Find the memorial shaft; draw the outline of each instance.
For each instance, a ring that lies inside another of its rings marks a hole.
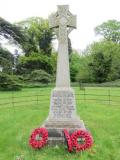
[[[69,64],[68,46],[68,38],[67,27],[65,26],[60,26],[59,29],[58,47],[58,56],[57,63],[58,61],[57,66],[57,72],[56,83],[56,87],[70,87],[70,79]]]
[[[57,66],[56,84],[57,89],[58,88],[69,88],[70,86],[70,79],[69,62],[68,45],[68,35],[72,30],[72,29],[76,28],[76,16],[71,14],[71,12],[69,10],[69,6],[67,5],[59,5],[58,7],[58,11],[54,14],[53,14],[49,17],[49,21],[50,27],[51,28],[54,30],[56,35],[57,35],[58,43],[58,49]]]

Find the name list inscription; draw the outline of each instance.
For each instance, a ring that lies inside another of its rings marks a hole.
[[[53,93],[52,97],[51,106],[51,110],[53,114],[54,118],[72,118],[73,111],[75,110],[74,98],[74,94],[72,92],[66,91],[57,91]]]

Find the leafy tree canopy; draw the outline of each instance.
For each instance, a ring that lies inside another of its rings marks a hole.
[[[23,32],[21,27],[17,26],[14,24],[12,24],[4,19],[0,17],[0,38],[4,37],[5,38],[16,44],[22,44],[25,40],[25,36]]]
[[[91,57],[90,67],[93,74],[93,76],[94,80],[98,82],[109,81],[113,80],[118,79],[120,78],[120,44],[110,41],[101,41],[99,42],[95,42],[89,46],[88,50],[87,51]]]
[[[3,72],[6,73],[11,73],[12,72],[12,68],[14,59],[13,55],[7,50],[3,48],[0,47],[0,66],[3,67]]]
[[[101,82],[105,82],[111,69],[111,64],[112,60],[110,55],[110,57],[105,57],[104,53],[100,52],[96,52],[93,56],[93,60],[92,63],[89,64],[92,70],[92,71],[94,78],[95,81],[101,83]]]
[[[95,28],[95,32],[97,35],[101,35],[105,38],[104,39],[118,43],[120,43],[120,21],[114,20],[108,20],[108,21],[103,23]]]
[[[23,43],[23,47],[27,56],[31,54],[31,52],[41,52],[49,56],[51,55],[51,52],[52,48],[51,43],[53,36],[53,34],[49,27],[48,20],[38,17],[33,17],[29,18],[23,21],[17,23],[18,26],[22,27],[27,35],[27,38],[28,42],[24,44]]]
[[[53,73],[53,69],[51,61],[51,57],[46,56],[46,55],[35,53],[33,52],[30,56],[26,57],[28,56],[21,56],[19,59],[19,63],[17,67],[17,70],[18,74],[27,74],[32,72],[30,71],[37,70],[41,69],[46,71],[47,72],[52,74]]]
[[[6,49],[0,47],[0,57],[1,57],[6,59],[12,63],[13,63],[13,55],[10,53],[12,52],[10,52]]]

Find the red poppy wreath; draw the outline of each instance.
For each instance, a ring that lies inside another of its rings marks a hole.
[[[67,143],[68,151],[71,152],[72,152],[72,143],[71,138],[68,131],[65,129],[64,130],[64,134],[65,140]]]
[[[29,144],[33,147],[32,148],[36,149],[40,149],[41,148],[47,143],[48,137],[48,131],[44,128],[38,128],[34,130],[31,135],[29,140]]]
[[[74,134],[73,132],[71,136],[72,144],[73,148],[77,151],[75,152],[79,151],[77,152],[81,151],[91,148],[91,147],[93,143],[93,139],[91,135],[88,131],[82,130],[78,130],[74,132]]]

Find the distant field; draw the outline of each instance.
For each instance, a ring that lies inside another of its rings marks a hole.
[[[1,132],[0,141],[0,160],[16,160],[16,157],[22,155],[24,158],[24,160],[64,160],[76,160],[80,159],[85,160],[120,160],[120,104],[120,88],[94,88],[90,87],[83,90],[78,89],[80,88],[75,88],[76,93],[77,105],[77,111],[79,116],[83,119],[86,126],[91,132],[94,138],[95,143],[91,151],[86,151],[86,152],[74,154],[74,153],[71,154],[66,151],[65,146],[61,146],[57,148],[53,147],[46,147],[41,150],[37,151],[32,150],[28,145],[28,139],[30,134],[33,129],[39,127],[43,123],[47,116],[49,111],[49,104],[51,88],[38,88],[24,89],[18,92],[0,92],[0,134]]]

